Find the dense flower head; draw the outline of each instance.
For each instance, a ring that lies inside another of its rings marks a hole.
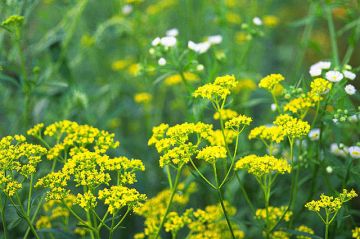
[[[94,209],[97,205],[97,199],[95,195],[90,191],[88,191],[82,194],[80,193],[77,194],[76,199],[76,204],[78,205],[87,211],[91,209]]]
[[[178,165],[182,165],[190,161],[192,157],[197,151],[197,144],[199,144],[202,139],[208,140],[212,131],[212,125],[202,123],[201,121],[197,123],[186,123],[180,124],[170,127],[165,124],[161,124],[158,126],[153,128],[153,134],[147,143],[150,145],[155,145],[158,152],[162,154],[159,161],[161,167],[170,164]],[[198,142],[191,142],[195,139],[192,138],[197,138]]]
[[[319,96],[324,94],[328,92],[332,87],[332,83],[322,78],[316,78],[311,82],[310,87],[311,88],[310,95],[315,95]]]
[[[282,127],[280,126],[270,126],[262,125],[264,126],[260,126],[256,127],[250,131],[248,138],[251,139],[259,138],[259,139],[267,141],[272,142],[280,143],[284,139],[285,135],[285,133]]]
[[[32,128],[27,131],[27,135],[37,137],[41,135],[41,131],[44,127],[45,126],[44,123],[40,123],[36,125]]]
[[[320,195],[320,199],[318,200],[313,200],[305,204],[305,207],[309,209],[307,210],[318,212],[322,209],[331,213],[335,213],[336,212],[342,207],[343,203],[347,202],[353,198],[358,196],[356,192],[353,189],[349,191],[345,189],[343,189],[342,193],[340,193],[338,197],[329,196],[322,194]]]
[[[141,92],[134,95],[134,101],[137,103],[142,104],[146,104],[150,103],[152,99],[152,95],[149,93],[145,92]]]
[[[360,227],[355,227],[352,231],[352,238],[359,239],[360,239]]]
[[[146,195],[144,194],[139,193],[136,189],[125,187],[127,186],[113,186],[109,189],[105,188],[105,189],[99,191],[98,196],[99,200],[104,200],[104,204],[108,206],[108,210],[110,214],[113,214],[118,210],[126,206],[132,209],[141,206],[141,203],[146,200]]]
[[[238,116],[238,113],[237,112],[230,109],[222,109],[219,111],[215,112],[214,116],[212,117],[216,120],[219,120],[221,115],[221,119],[224,120],[228,120]]]
[[[214,146],[218,145],[219,146],[225,146],[224,137],[221,130],[212,130],[214,131],[210,131],[209,138],[208,136],[207,140],[210,144]],[[225,129],[224,131],[226,144],[230,144],[233,143],[236,138],[238,134],[238,132],[229,129]]]
[[[225,123],[225,128],[230,129],[238,130],[242,127],[250,125],[251,121],[252,123],[252,118],[245,115],[239,115],[235,117],[226,122]]]
[[[245,169],[251,174],[255,175],[256,177],[260,177],[267,174],[276,173],[281,174],[290,173],[291,171],[291,167],[289,163],[285,160],[283,159],[278,159],[272,156],[267,155],[263,156],[249,155],[238,160],[235,165],[235,170],[238,170]]]
[[[166,232],[176,233],[190,223],[191,223],[191,214],[193,213],[193,209],[188,209],[181,215],[174,211],[169,213],[166,218],[166,222],[164,223],[164,227]]]
[[[281,74],[271,74],[261,79],[261,81],[259,83],[259,87],[262,88],[267,89],[269,91],[273,91],[276,86],[280,84],[279,83],[285,79]]]
[[[286,114],[281,114],[283,115],[279,115],[273,123],[278,126],[282,127],[286,135],[290,138],[296,138],[300,137],[305,136],[309,133],[310,129],[310,124],[305,121],[298,119]]]
[[[217,77],[214,82],[215,83],[209,83],[204,85],[197,88],[193,94],[194,98],[202,97],[200,98],[205,98],[211,101],[219,101],[220,99],[224,100],[231,92],[237,85],[237,82],[234,76],[230,75],[226,75],[226,76]]]
[[[313,235],[315,233],[313,229],[309,228],[310,227],[303,225],[301,225],[297,227],[296,226],[295,230],[301,232]],[[311,239],[311,237],[306,236],[302,235],[301,236],[297,236],[296,239]]]
[[[222,146],[207,146],[199,151],[196,157],[199,159],[200,159],[212,164],[216,162],[217,159],[222,159],[226,158],[227,154],[226,148]]]
[[[312,99],[308,97],[299,97],[291,100],[291,101],[284,105],[284,109],[285,111],[289,111],[293,113],[301,113],[309,108],[314,106],[315,105]]]
[[[270,206],[266,209],[265,208],[257,209],[255,213],[255,218],[261,220],[268,220],[271,228],[273,226],[282,218],[282,216],[284,221],[288,222],[291,218],[293,213],[290,211],[286,211],[287,207],[286,206],[276,207]],[[284,217],[283,215],[285,213]]]
[[[165,78],[164,81],[165,85],[170,86],[177,85],[181,83],[183,79],[181,75],[179,74],[174,74],[176,75],[172,75]],[[199,78],[196,74],[189,72],[184,72],[183,75],[185,81],[186,79],[186,82],[195,82],[199,80]]]

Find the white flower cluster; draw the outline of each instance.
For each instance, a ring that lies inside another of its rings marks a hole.
[[[194,43],[196,42],[190,41],[188,43],[188,48],[193,51],[199,54],[202,54],[208,51],[212,45],[216,45],[221,43],[223,39],[221,35],[215,35],[207,37],[207,40],[199,43]]]
[[[359,159],[360,157],[360,147],[355,145],[356,146],[352,146],[348,147],[341,143],[340,144],[334,143],[330,145],[330,152],[335,155],[338,156],[343,157],[347,157],[348,155],[353,158],[355,159]]]
[[[331,62],[327,61],[321,61],[314,64],[310,67],[309,74],[313,77],[317,77],[322,75],[324,70],[325,70],[325,78],[329,81],[335,83],[342,81],[344,78],[349,80],[353,80],[356,78],[356,74],[351,71],[351,66],[347,65],[346,65],[344,70],[343,71],[333,70],[330,69],[331,65]],[[344,89],[347,94],[350,95],[354,95],[356,92],[356,88],[351,84],[347,84]]]

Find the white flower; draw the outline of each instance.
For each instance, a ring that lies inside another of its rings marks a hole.
[[[332,82],[338,82],[342,80],[343,78],[343,74],[341,72],[337,71],[328,71],[325,76],[326,79]]]
[[[271,109],[273,112],[276,111],[277,107],[276,104],[272,103],[271,105]]]
[[[357,158],[356,159],[360,158],[360,147],[358,146],[352,146],[348,148],[350,156],[353,158]]]
[[[333,168],[331,166],[327,166],[326,168],[326,172],[330,174],[333,172]]]
[[[322,69],[321,68],[313,67],[311,69],[310,67],[309,73],[312,77],[319,76],[321,75],[322,71]]]
[[[195,42],[189,41],[188,44],[188,48],[199,54],[203,54],[203,53],[207,52],[211,45],[209,42],[193,43]]]
[[[261,19],[258,17],[254,17],[253,20],[252,20],[255,25],[259,25],[258,26],[263,24]]]
[[[315,141],[319,140],[320,136],[320,129],[316,128],[314,129],[313,129],[309,132],[308,137],[309,137],[311,141]]]
[[[344,70],[343,73],[345,78],[352,80],[354,80],[356,78],[356,74],[350,71],[346,70]]]
[[[200,64],[198,66],[197,64],[196,70],[199,71],[203,71],[204,69],[204,65]]]
[[[353,123],[358,122],[359,118],[356,114],[352,115],[348,117],[349,122]]]
[[[221,43],[223,39],[221,35],[212,35],[214,36],[209,36],[207,40],[210,44],[214,45],[215,44],[219,44]]]
[[[334,118],[333,120],[332,118],[333,123],[338,124],[338,119]]]
[[[177,39],[175,37],[171,36],[164,36],[166,37],[162,37],[160,40],[160,44],[162,45],[166,48],[175,46],[177,42]]]
[[[156,46],[160,44],[161,40],[160,37],[156,37],[152,42],[151,44],[152,46]]]
[[[330,145],[330,152],[335,155],[338,156],[342,157],[346,157],[346,156],[348,152],[348,147],[345,146],[341,144],[339,148],[339,145],[336,143],[334,143]]]
[[[167,62],[165,58],[161,57],[158,61],[158,63],[161,67],[162,66],[166,65]]]
[[[176,37],[179,33],[178,29],[174,28],[172,29],[171,29],[166,32],[166,36],[175,37]]]
[[[320,61],[316,63],[311,66],[310,69],[313,68],[325,69],[329,69],[331,66],[331,62],[327,61]]]
[[[122,7],[122,12],[125,16],[126,15],[130,14],[133,10],[133,9],[132,5],[128,4],[127,4]]]
[[[344,89],[345,89],[345,92],[349,95],[354,95],[356,93],[356,89],[353,85],[349,84],[347,85],[346,85]]]

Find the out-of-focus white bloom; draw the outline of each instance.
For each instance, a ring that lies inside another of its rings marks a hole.
[[[203,71],[204,69],[204,65],[200,64],[198,66],[197,64],[196,70],[199,71]]]
[[[310,68],[309,73],[312,77],[320,76],[322,72],[322,69],[320,68],[316,68],[316,67],[314,68]]]
[[[333,82],[338,82],[342,80],[343,78],[343,74],[341,72],[337,71],[329,71],[325,74],[325,78],[330,81]]]
[[[125,16],[126,15],[130,14],[133,10],[133,9],[132,5],[128,4],[127,4],[122,7],[122,12]]]
[[[165,58],[161,57],[158,61],[158,63],[161,67],[162,66],[166,65],[167,62]]]
[[[320,61],[316,63],[312,65],[311,65],[310,69],[312,68],[325,69],[329,69],[331,66],[331,62],[327,61]]]
[[[259,25],[258,26],[263,24],[261,19],[258,17],[254,17],[253,20],[252,20],[255,25]]]
[[[160,44],[167,48],[170,47],[172,47],[176,45],[177,41],[177,39],[175,37],[171,36],[164,36],[166,37],[162,37],[160,40]]]
[[[343,73],[344,77],[350,80],[354,80],[356,78],[356,74],[350,71],[346,70],[344,70]]]
[[[349,153],[352,158],[356,158],[356,159],[360,158],[360,147],[358,146],[352,146],[348,148]]]
[[[333,120],[332,118],[333,123],[338,124],[338,119],[334,118]]]
[[[189,41],[188,44],[188,48],[199,54],[202,54],[208,51],[211,45],[210,43],[206,41],[207,42],[195,43],[191,41]]]
[[[315,141],[319,140],[320,136],[320,129],[316,128],[311,130],[310,131],[308,135],[308,137],[311,139],[309,140]]]
[[[271,105],[271,109],[273,112],[276,111],[277,107],[276,104],[272,103]]]
[[[210,44],[214,45],[215,44],[219,44],[221,43],[223,39],[221,35],[211,35],[213,36],[209,36],[207,40]]]
[[[331,144],[330,148],[330,152],[335,155],[338,156],[342,157],[346,157],[346,156],[348,152],[348,147],[344,146],[345,145],[340,144],[340,148],[339,145],[336,143],[332,143],[334,144]]]
[[[327,166],[326,168],[326,172],[330,174],[333,172],[333,168],[331,166]]]
[[[175,37],[179,34],[179,33],[178,29],[174,28],[172,29],[171,29],[167,31],[166,32],[166,36]]]
[[[350,116],[349,115],[348,120],[353,123],[354,123],[358,122],[359,118],[359,116],[355,114]]]
[[[349,84],[347,85],[346,85],[344,89],[345,89],[345,92],[349,95],[354,95],[356,93],[356,89],[353,85]]]
[[[161,40],[161,38],[160,37],[156,37],[152,42],[151,44],[152,46],[156,46],[160,44]]]

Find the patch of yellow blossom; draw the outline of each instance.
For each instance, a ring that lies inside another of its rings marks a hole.
[[[227,152],[225,147],[221,146],[207,146],[199,151],[196,157],[198,159],[206,161],[206,162],[211,164],[215,163],[217,159],[223,159],[227,157]]]
[[[180,74],[174,74],[176,75],[171,75],[165,78],[164,81],[165,85],[170,86],[172,86],[180,84],[183,80]],[[187,82],[194,82],[199,81],[199,77],[195,74],[190,72],[185,72],[184,71],[183,76]]]
[[[139,104],[146,104],[150,103],[152,99],[152,95],[149,93],[145,92],[141,92],[134,95],[134,101]]]
[[[241,127],[242,128],[246,126],[250,125],[251,121],[252,123],[252,118],[245,115],[238,115],[238,116],[233,118],[226,122],[225,123],[225,128],[230,129],[234,129],[232,130],[239,131]]]
[[[307,233],[313,235],[315,233],[314,230],[304,225],[301,225],[297,227],[296,226],[295,230],[301,232]],[[312,238],[307,236],[301,235],[296,237],[298,239],[310,239]]]
[[[286,78],[280,74],[271,74],[261,79],[261,81],[259,83],[259,87],[262,88],[263,88],[271,92],[275,89],[275,87],[279,85],[281,81],[282,81]]]
[[[237,112],[230,109],[220,109],[219,111],[215,112],[214,116],[213,117],[215,120],[219,120],[220,118],[220,114],[222,119],[223,120],[228,120],[237,116],[238,116],[238,113]]]
[[[304,136],[308,134],[310,130],[310,126],[308,122],[298,119],[286,114],[284,114],[277,116],[277,117],[273,123],[278,126],[281,126],[286,136],[292,139],[294,138],[298,138]]]
[[[237,81],[233,75],[224,75],[226,76],[217,77],[214,82],[215,83],[209,83],[204,85],[197,88],[193,94],[194,97],[197,98],[199,97],[207,99],[214,102],[219,102],[222,98],[222,100],[226,99],[226,98],[237,85]]]
[[[259,138],[260,139],[266,141],[279,143],[284,140],[285,134],[285,133],[282,127],[280,126],[270,126],[262,125],[264,126],[260,126],[256,127],[250,131],[248,138],[251,139]]]
[[[355,227],[352,231],[352,238],[359,239],[360,239],[360,227]]]
[[[255,213],[255,218],[263,221],[268,220],[269,225],[267,225],[271,228],[281,219],[282,219],[287,222],[290,221],[291,218],[293,214],[291,211],[286,211],[287,207],[286,206],[276,207],[269,206],[267,209],[263,208],[264,209],[257,209]],[[283,216],[284,212],[286,214]]]
[[[242,158],[236,162],[235,166],[235,170],[247,169],[248,173],[255,175],[257,177],[262,177],[263,175],[275,173],[277,174],[281,174],[290,173],[291,171],[291,167],[289,163],[285,160],[283,159],[278,159],[272,156],[267,155],[263,156],[249,155]]]

